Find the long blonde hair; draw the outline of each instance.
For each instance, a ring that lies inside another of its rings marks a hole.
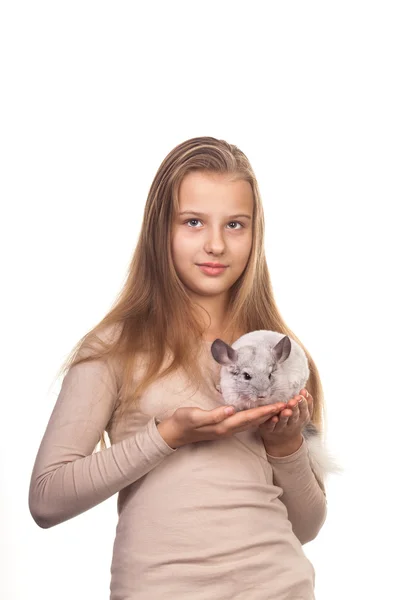
[[[247,266],[230,290],[228,309],[229,319],[229,339],[223,338],[230,344],[240,335],[254,330],[267,329],[287,334],[301,345],[309,360],[310,376],[306,386],[314,400],[312,421],[321,431],[324,420],[323,390],[317,368],[308,351],[283,320],[275,301],[264,250],[264,216],[260,193],[254,172],[245,154],[235,145],[210,137],[196,137],[179,144],[163,160],[150,187],[144,211],[142,226],[124,284],[109,312],[102,320],[78,341],[62,365],[57,377],[78,363],[99,359],[122,366],[119,393],[119,419],[129,407],[135,406],[146,387],[162,376],[167,375],[181,367],[194,383],[200,381],[201,373],[198,361],[199,343],[206,330],[194,315],[193,304],[175,270],[171,255],[171,234],[172,222],[178,209],[178,195],[180,184],[187,173],[194,171],[210,172],[227,175],[234,180],[245,180],[251,184],[254,200],[252,246]],[[134,386],[135,360],[138,353],[145,353],[148,358],[143,376]],[[172,362],[160,372],[166,352],[171,353]],[[100,448],[107,448],[103,431],[100,440]]]

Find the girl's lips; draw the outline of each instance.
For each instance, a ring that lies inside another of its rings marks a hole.
[[[202,265],[198,265],[201,271],[206,274],[209,275],[218,275],[222,273],[227,267],[211,267]]]
[[[227,266],[222,263],[211,262],[209,263],[201,263],[197,265],[200,266],[205,266],[215,268],[223,268]]]

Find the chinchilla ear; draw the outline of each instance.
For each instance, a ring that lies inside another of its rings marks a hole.
[[[228,366],[237,361],[238,357],[238,352],[231,347],[222,340],[218,338],[211,344],[211,351],[212,355],[217,362],[222,365]]]
[[[282,363],[287,359],[290,354],[291,350],[291,340],[286,334],[272,349],[272,353],[273,353],[278,363]]]

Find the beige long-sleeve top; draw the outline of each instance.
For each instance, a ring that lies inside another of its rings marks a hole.
[[[281,458],[267,456],[261,437],[254,428],[224,439],[193,443],[174,449],[165,442],[156,426],[155,417],[161,420],[170,416],[179,406],[197,406],[207,411],[221,405],[221,397],[215,387],[220,369],[210,353],[210,342],[204,342],[204,385],[194,393],[181,371],[158,380],[149,387],[140,399],[140,409],[131,410],[125,422],[115,418],[120,378],[113,368],[100,361],[77,364],[67,372],[36,456],[29,491],[29,509],[39,527],[48,528],[75,517],[118,492],[117,510],[118,516],[111,568],[110,600],[314,600],[315,570],[301,546],[315,537],[326,519],[326,498],[310,467],[305,441],[295,453]],[[94,452],[103,430],[108,432],[111,444],[110,448]]]

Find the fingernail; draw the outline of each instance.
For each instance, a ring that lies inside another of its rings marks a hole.
[[[224,409],[225,414],[233,414],[235,410],[234,407],[228,407]]]

